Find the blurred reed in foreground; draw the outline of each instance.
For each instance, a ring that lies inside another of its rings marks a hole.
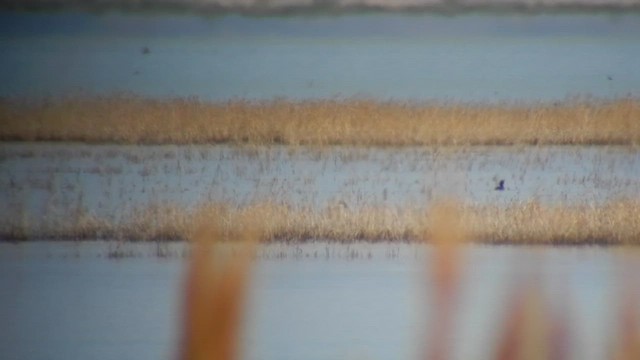
[[[77,141],[93,143],[160,144],[233,143],[239,144],[338,145],[377,146],[553,144],[617,144],[636,145],[640,143],[640,100],[633,98],[610,100],[569,100],[559,103],[520,104],[516,103],[491,104],[428,103],[355,99],[294,101],[290,100],[207,102],[194,98],[181,98],[161,100],[148,99],[133,95],[122,94],[103,97],[72,97],[43,100],[24,100],[0,99],[0,141]]]
[[[451,357],[450,351],[453,334],[455,306],[457,297],[461,263],[457,249],[466,241],[468,236],[465,225],[462,221],[462,213],[460,205],[451,200],[437,203],[430,211],[429,226],[427,231],[424,235],[424,240],[430,241],[434,246],[434,253],[429,265],[431,265],[427,271],[432,277],[433,286],[428,289],[433,292],[435,317],[431,331],[431,335],[428,343],[430,349],[427,353],[427,359],[436,360],[445,360]]]
[[[514,283],[517,287],[506,299],[509,305],[505,310],[505,318],[496,322],[486,330],[496,334],[496,342],[492,345],[493,352],[488,358],[499,360],[561,360],[573,358],[575,334],[572,333],[571,297],[556,293],[559,298],[551,302],[545,301],[538,276],[541,272],[540,264],[531,264],[533,272],[528,273],[528,277]],[[456,325],[463,327],[467,324],[455,323],[455,316],[459,310],[458,289],[462,284],[461,269],[464,265],[460,252],[461,245],[469,239],[470,224],[461,205],[453,201],[438,202],[431,209],[429,230],[424,239],[433,244],[433,255],[428,261],[426,276],[434,286],[427,287],[435,301],[432,306],[435,312],[433,321],[428,325],[431,329],[426,343],[428,347],[425,360],[445,360],[453,358],[454,335]],[[607,358],[614,359],[638,359],[640,355],[640,319],[637,312],[638,299],[629,276],[623,285],[624,296],[619,297],[615,309],[621,317],[614,322],[615,334],[607,337],[611,351]],[[627,263],[622,263],[621,269],[628,273],[636,268]]]
[[[63,218],[53,219],[49,217],[31,218],[24,212],[15,211],[10,218],[0,219],[0,238],[11,240],[46,239],[119,239],[137,241],[179,240],[192,238],[194,226],[194,213],[211,218],[219,217],[223,220],[220,226],[225,236],[233,238],[243,227],[242,219],[251,218],[263,231],[265,240],[295,242],[299,241],[330,240],[341,242],[364,241],[420,241],[425,235],[430,242],[429,218],[433,215],[418,208],[375,207],[349,208],[341,206],[328,206],[323,209],[300,208],[271,202],[264,202],[241,208],[233,207],[227,204],[207,204],[194,209],[183,208],[175,205],[154,205],[137,210],[123,220],[115,221],[97,217],[85,212],[66,214]],[[621,200],[598,205],[551,206],[534,201],[514,204],[506,207],[492,206],[461,206],[460,217],[468,232],[469,241],[492,244],[591,245],[640,245],[640,205],[639,201]]]
[[[180,359],[185,360],[239,360],[239,339],[244,312],[243,308],[248,287],[254,248],[259,239],[259,233],[253,224],[243,219],[243,230],[233,235],[233,239],[224,233],[219,217],[210,217],[196,216],[195,229],[192,234],[192,253],[186,281],[184,304],[184,320]],[[216,245],[226,239],[242,244],[241,250],[232,257],[220,254]]]
[[[193,250],[186,282],[183,336],[180,359],[185,360],[211,359],[218,360],[238,360],[240,356],[239,340],[242,335],[241,328],[252,260],[251,251],[261,234],[254,218],[244,217],[242,231],[235,233],[236,238],[232,239],[225,235],[223,218],[200,213],[193,233]],[[509,305],[505,310],[505,317],[486,330],[497,334],[490,359],[503,360],[560,360],[572,358],[572,336],[571,317],[566,315],[570,299],[564,296],[552,303],[561,305],[559,309],[544,301],[539,285],[533,277],[518,283],[517,290],[507,297]],[[458,310],[457,289],[462,283],[460,268],[464,265],[459,254],[460,245],[467,240],[467,225],[464,221],[464,209],[456,202],[443,202],[435,205],[430,211],[429,229],[423,235],[425,240],[433,244],[433,256],[429,259],[425,277],[434,285],[428,288],[434,298],[435,318],[429,325],[432,329],[426,342],[425,360],[447,360],[453,358],[452,348],[454,339],[455,317]],[[624,360],[637,359],[640,353],[639,320],[637,313],[637,299],[632,292],[630,297],[623,297],[617,308],[620,318],[615,324],[616,332],[608,338],[611,350],[608,358]],[[215,253],[217,243],[223,240],[243,241],[247,251],[226,261],[220,255]],[[558,310],[565,316],[558,316]]]

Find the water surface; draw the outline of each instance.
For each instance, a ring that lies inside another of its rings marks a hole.
[[[152,97],[196,96],[212,100],[225,100],[233,98],[266,99],[281,97],[298,99],[364,96],[383,99],[491,102],[504,101],[558,101],[570,96],[589,95],[606,98],[640,95],[640,72],[636,71],[640,50],[640,14],[492,15],[469,14],[452,17],[437,15],[368,14],[335,16],[271,17],[156,15],[109,14],[101,16],[79,13],[29,14],[0,12],[5,25],[0,27],[0,79],[0,96],[47,96],[124,91]]]
[[[320,242],[297,246],[273,245],[262,247],[259,251],[248,303],[246,325],[241,341],[245,359],[268,360],[368,358],[373,359],[415,359],[429,348],[434,288],[429,269],[431,250],[420,245],[374,244],[337,245]],[[8,359],[60,359],[79,358],[108,359],[174,359],[179,342],[181,293],[185,266],[184,244],[167,244],[173,255],[167,258],[155,257],[155,244],[125,244],[132,256],[115,260],[108,257],[115,244],[98,242],[32,242],[15,245],[0,243],[0,317],[4,324],[0,329],[0,353]],[[617,319],[620,294],[637,288],[638,258],[611,249],[597,248],[545,248],[472,246],[463,251],[464,268],[451,345],[455,359],[486,359],[491,356],[506,306],[518,285],[530,282],[536,285],[555,310],[565,314],[572,344],[571,359],[602,359],[608,350]]]

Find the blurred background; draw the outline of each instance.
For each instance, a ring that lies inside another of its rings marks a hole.
[[[0,14],[0,96],[56,96],[83,93],[95,94],[129,92],[152,97],[196,96],[207,100],[294,98],[374,97],[378,99],[429,100],[475,102],[525,101],[554,101],[580,96],[607,98],[638,95],[640,91],[640,72],[636,71],[636,59],[640,58],[640,2],[632,0],[510,1],[362,1],[352,0],[330,1],[243,1],[214,1],[26,1],[4,2]]]

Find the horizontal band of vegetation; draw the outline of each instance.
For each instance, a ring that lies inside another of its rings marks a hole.
[[[103,97],[73,97],[48,100],[30,100],[0,99],[0,141],[78,141],[90,143],[155,144],[211,144],[222,143],[255,144],[391,146],[438,145],[593,144],[616,144],[635,145],[640,143],[640,99],[628,98],[613,100],[571,100],[554,104],[471,104],[382,101],[359,99],[294,101],[290,100],[207,102],[192,98],[157,100],[122,94]]]
[[[30,219],[23,214],[12,220],[4,219],[0,224],[0,238],[18,240],[41,239],[115,239],[137,241],[157,241],[190,239],[197,224],[210,221],[222,224],[223,231],[230,239],[247,227],[247,222],[261,230],[263,241],[285,241],[332,240],[341,242],[362,241],[429,241],[429,213],[419,209],[409,209],[376,207],[357,209],[348,209],[338,206],[333,206],[320,210],[300,209],[265,202],[244,208],[233,208],[226,205],[212,204],[189,210],[174,206],[153,206],[136,212],[125,221],[112,222],[83,213],[53,222],[49,221]],[[487,206],[463,206],[461,222],[467,229],[468,239],[473,242],[503,244],[592,245],[640,245],[640,201],[617,201],[597,206],[546,206],[533,201],[507,207]]]

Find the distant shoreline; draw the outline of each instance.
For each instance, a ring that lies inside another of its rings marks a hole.
[[[104,96],[73,97],[35,100],[0,98],[0,141],[18,141],[79,142],[91,144],[131,144],[135,145],[170,144],[211,144],[321,146],[343,145],[361,147],[520,145],[613,145],[638,146],[640,142],[640,98],[570,100],[552,103],[509,103],[491,104],[439,102],[384,101],[354,98],[318,100],[232,100],[225,102],[208,102],[194,98],[152,99],[126,94]]]
[[[35,0],[5,1],[0,6],[0,10],[11,11],[45,12],[60,11],[81,11],[98,14],[111,12],[136,13],[183,13],[209,17],[233,14],[248,16],[331,16],[351,14],[386,13],[400,13],[413,14],[420,13],[450,16],[479,13],[492,14],[515,14],[527,15],[569,13],[573,14],[592,13],[627,14],[640,12],[640,5],[619,0],[598,1],[580,0],[569,2],[558,1],[538,2],[523,0],[502,1],[492,0],[465,2],[438,0],[408,1],[398,1],[385,4],[363,0],[357,1],[295,1],[267,3],[256,1],[228,1],[214,0],[194,2],[187,2],[176,0],[157,2],[152,1],[126,2],[114,0],[97,2],[93,1],[84,2],[68,1],[45,2]]]

